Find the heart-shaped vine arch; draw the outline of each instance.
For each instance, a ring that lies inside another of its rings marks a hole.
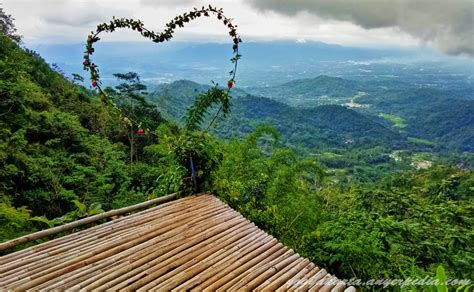
[[[239,44],[242,40],[237,33],[237,25],[232,24],[232,19],[225,16],[222,8],[217,8],[210,5],[201,9],[193,8],[195,9],[177,16],[165,25],[165,30],[161,32],[155,32],[144,27],[144,23],[140,20],[125,18],[114,18],[108,23],[102,23],[98,25],[95,31],[92,31],[87,40],[86,49],[83,63],[84,69],[90,72],[91,85],[99,91],[99,95],[101,102],[107,103],[117,110],[123,117],[124,115],[117,105],[110,99],[108,99],[106,94],[101,86],[100,76],[98,67],[92,60],[92,56],[94,52],[94,44],[100,40],[99,35],[103,32],[113,33],[117,28],[127,28],[138,32],[144,37],[149,39],[156,43],[160,43],[171,40],[175,29],[183,27],[187,23],[200,17],[209,17],[212,15],[222,22],[228,29],[228,33],[232,40],[233,57],[229,60],[233,63],[233,69],[229,72],[230,78],[227,83],[227,89],[224,91],[216,86],[210,89],[207,93],[200,96],[191,108],[186,127],[189,130],[196,130],[197,126],[209,107],[215,104],[220,104],[219,108],[212,118],[206,130],[210,128],[221,112],[225,116],[230,110],[230,97],[229,93],[235,82],[238,61],[241,56],[239,53]],[[141,123],[125,116],[124,120],[131,125],[141,128]]]

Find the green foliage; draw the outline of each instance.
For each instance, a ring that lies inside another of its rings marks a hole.
[[[125,148],[118,137],[125,134],[120,118],[92,99],[91,94],[82,87],[72,84],[62,76],[50,69],[37,54],[23,50],[6,36],[0,36],[0,91],[1,97],[0,108],[0,192],[5,212],[4,223],[0,229],[2,241],[34,229],[25,212],[30,210],[32,216],[50,220],[64,216],[61,222],[84,216],[84,212],[76,213],[77,201],[93,207],[85,213],[90,214],[96,213],[98,209],[91,204],[101,204],[105,210],[115,207],[120,207],[145,200],[157,185],[147,181],[143,182],[132,173],[126,162]],[[149,122],[157,125],[161,120],[157,119]]]
[[[190,131],[194,131],[199,130],[205,117],[209,114],[208,110],[209,110],[215,105],[219,105],[219,112],[222,112],[223,116],[225,117],[229,114],[231,105],[229,93],[220,88],[216,86],[211,88],[207,92],[199,94],[196,100],[192,106],[187,109],[186,130]],[[211,124],[215,118],[213,118],[210,123]]]
[[[294,232],[315,224],[317,217],[312,206],[316,202],[311,194],[319,186],[322,181],[321,177],[323,173],[322,168],[316,161],[308,159],[299,161],[292,150],[278,147],[278,136],[274,129],[261,125],[257,130],[242,141],[234,140],[224,146],[224,155],[221,165],[217,171],[213,173],[213,189],[215,193],[220,194],[223,199],[261,227],[278,237],[282,240],[293,245]],[[294,210],[298,210],[297,215]]]
[[[413,170],[397,174],[386,172],[381,174],[384,179],[365,183],[333,181],[328,171],[324,171],[316,160],[298,158],[292,150],[283,148],[273,142],[271,149],[262,144],[266,133],[272,134],[272,138],[267,137],[267,141],[278,141],[272,130],[267,127],[261,127],[242,141],[234,140],[224,145],[224,161],[214,175],[213,190],[232,206],[261,227],[314,261],[341,277],[347,278],[358,277],[363,279],[378,278],[407,278],[406,272],[416,268],[418,277],[434,274],[441,263],[446,269],[446,274],[455,278],[473,278],[473,251],[472,212],[474,208],[472,182],[474,177],[472,172],[441,165],[424,170]]]
[[[143,149],[146,144],[154,141],[154,137],[150,135],[150,130],[155,128],[164,121],[160,113],[155,107],[146,101],[146,91],[147,87],[141,82],[138,74],[134,72],[118,73],[114,75],[121,83],[114,88],[116,89],[108,88],[105,89],[111,101],[113,101],[114,108],[119,110],[116,117],[123,121],[122,125],[123,129],[120,136],[116,137],[117,141],[125,142],[129,147],[129,158],[131,163],[140,161],[143,157]]]
[[[293,147],[298,146],[310,151],[324,149],[346,149],[361,148],[366,149],[381,146],[387,148],[396,148],[406,145],[398,132],[366,115],[339,105],[327,105],[306,109],[296,108],[268,98],[249,95],[242,91],[235,90],[232,94],[232,114],[228,116],[226,120],[219,121],[219,127],[212,130],[221,138],[230,138],[236,136],[241,138],[255,130],[256,126],[262,123],[268,124],[277,129],[284,143]],[[192,106],[196,96],[209,90],[207,86],[183,80],[159,86],[157,90],[149,96],[150,102],[155,104],[171,118],[179,122],[183,119],[186,109]],[[352,144],[346,144],[350,139]],[[209,116],[204,114],[204,118]]]
[[[199,132],[187,132],[172,124],[168,125],[164,124],[158,128],[157,133],[159,143],[145,148],[153,164],[160,165],[166,164],[168,168],[158,179],[161,183],[159,189],[168,191],[168,193],[179,191],[185,193],[192,192],[191,163],[190,159],[192,159],[194,165],[197,184],[203,190],[209,190],[211,172],[217,167],[222,158],[220,151],[218,142],[210,134]]]
[[[1,226],[0,231],[0,238],[3,239],[10,238],[14,238],[25,234],[34,231],[33,225],[29,222],[31,211],[24,207],[16,208],[12,207],[10,203],[7,201],[5,202],[0,202],[0,222]],[[0,199],[3,201],[5,197],[0,195]]]
[[[428,140],[424,139],[417,138],[413,137],[408,137],[408,141],[412,143],[418,144],[432,146],[430,145],[434,145],[436,144]]]
[[[40,228],[43,227],[51,228],[81,219],[85,217],[95,215],[104,212],[102,209],[101,204],[97,203],[93,203],[88,207],[82,203],[77,200],[73,200],[74,205],[77,206],[75,210],[71,211],[60,217],[55,218],[50,220],[43,216],[36,216],[29,219],[30,221],[39,222],[44,226],[40,226]]]
[[[274,86],[257,88],[253,89],[251,93],[261,96],[269,97],[278,101],[298,107],[302,107],[309,108],[321,105],[330,104],[341,104],[348,101],[353,97],[357,95],[360,91],[364,90],[364,87],[354,81],[336,77],[331,77],[322,75],[315,78],[307,79],[299,79]]]
[[[149,138],[137,137],[136,146],[139,159],[127,159],[129,124],[123,122],[123,116],[94,100],[92,92],[70,82],[47,66],[36,54],[23,50],[6,36],[0,36],[0,242],[42,228],[51,227],[111,209],[121,207],[174,192],[184,195],[197,191],[213,192],[260,227],[300,253],[342,278],[392,278],[436,276],[442,280],[449,278],[473,278],[474,256],[473,245],[474,175],[471,169],[474,159],[469,153],[440,156],[433,152],[393,149],[393,145],[382,145],[376,141],[399,141],[400,136],[362,114],[337,106],[326,106],[313,109],[294,109],[267,99],[244,96],[234,99],[234,114],[222,131],[237,128],[236,136],[228,140],[219,140],[209,133],[198,131],[210,112],[222,104],[222,113],[227,114],[230,106],[230,95],[216,86],[201,94],[186,87],[186,100],[178,104],[181,112],[199,95],[195,103],[187,112],[186,128],[162,119],[160,112],[148,105],[138,75],[130,73],[117,76],[126,81],[108,92],[117,105],[150,128]],[[359,139],[362,146],[346,145],[329,149],[344,142],[348,137]],[[429,168],[416,170],[412,162],[429,161]],[[193,189],[191,161],[199,190]],[[256,116],[276,127],[256,122]],[[426,289],[444,291],[446,287],[439,286]]]
[[[343,195],[343,200],[347,200],[351,203],[341,208],[341,199],[330,202],[332,207],[327,219],[309,237],[305,237],[305,246],[310,245],[310,256],[318,261],[327,262],[330,269],[339,271],[339,273],[349,275],[355,272],[358,277],[386,277],[398,274],[398,269],[405,270],[409,269],[413,259],[420,266],[428,268],[440,263],[449,268],[450,273],[458,277],[472,277],[473,250],[471,245],[473,234],[471,228],[473,219],[469,215],[473,207],[472,195],[452,198],[450,192],[463,194],[467,191],[463,185],[454,183],[455,177],[460,176],[465,180],[472,181],[472,173],[463,173],[450,168],[435,168],[419,172],[395,176],[382,185],[368,186],[352,188]],[[445,184],[449,185],[453,188],[443,188]],[[448,184],[449,177],[454,180]]]
[[[21,40],[21,36],[17,35],[16,32],[16,28],[13,22],[14,20],[11,15],[6,14],[6,12],[0,6],[0,34],[8,37],[14,41],[16,42],[20,42]]]
[[[439,282],[436,288],[437,288],[437,292],[448,292],[448,289],[445,284],[447,279],[446,274],[444,269],[441,265],[437,267],[436,274],[436,278]]]
[[[406,127],[405,120],[401,117],[395,115],[383,113],[381,113],[380,116],[391,121],[394,124],[393,127],[396,127],[400,129],[404,129]]]
[[[387,90],[358,98],[359,102],[371,104],[380,111],[392,114],[401,117],[405,120],[406,126],[404,130],[409,137],[415,137],[423,140],[411,140],[416,143],[425,140],[429,141],[435,144],[434,150],[448,149],[451,151],[466,151],[473,152],[474,148],[474,119],[473,115],[474,107],[474,101],[457,98],[454,93],[446,92],[440,92],[433,89],[411,89]],[[432,146],[425,143],[422,147]]]

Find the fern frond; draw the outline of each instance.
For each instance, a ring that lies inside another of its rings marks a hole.
[[[216,105],[221,105],[219,110],[225,117],[230,111],[231,102],[228,92],[223,89],[219,88],[216,86],[211,88],[206,92],[200,94],[196,99],[193,105],[187,110],[186,127],[186,131],[194,131],[199,130],[202,123],[209,112],[209,109]]]

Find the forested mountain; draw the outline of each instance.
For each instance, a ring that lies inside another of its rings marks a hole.
[[[372,147],[376,145],[382,145],[391,148],[400,147],[404,142],[398,132],[382,125],[380,119],[372,119],[361,113],[338,105],[328,105],[305,109],[299,109],[265,97],[250,96],[241,90],[236,92],[233,102],[233,113],[228,120],[223,121],[216,131],[223,137],[242,137],[254,130],[258,123],[267,123],[275,127],[282,134],[282,138],[289,144],[302,145],[311,149],[333,147],[344,147],[349,143],[355,147]],[[190,81],[184,80],[158,86],[158,88],[149,98],[152,103],[156,105],[171,118],[182,122],[186,110],[193,102],[197,94],[210,88]]]
[[[249,88],[247,90],[253,94],[262,96],[266,96],[279,101],[298,106],[311,107],[322,104],[341,102],[339,98],[343,98],[348,102],[350,98],[356,95],[359,91],[363,91],[367,87],[361,82],[343,79],[343,78],[321,75],[311,79],[299,79],[278,85],[274,86]]]
[[[233,95],[235,111],[228,121],[223,122],[222,127],[218,130],[220,135],[227,137],[234,135],[241,136],[251,131],[258,122],[264,121],[276,127],[282,134],[284,140],[294,144],[303,145],[311,149],[348,146],[344,143],[350,140],[353,146],[372,147],[376,145],[397,149],[407,148],[409,142],[414,147],[424,148],[439,151],[473,152],[474,126],[474,102],[471,95],[454,94],[441,90],[425,88],[416,88],[406,83],[384,81],[371,83],[324,76],[320,76],[313,79],[297,80],[273,87],[257,88],[236,91]],[[210,87],[183,80],[167,84],[158,85],[156,90],[149,99],[176,121],[183,120],[185,110],[192,102],[197,93],[206,90]],[[257,95],[247,94],[247,90]],[[393,119],[397,119],[401,124],[397,124]]]
[[[392,90],[384,92],[383,95],[369,95],[359,98],[357,102],[370,104],[380,112],[393,114],[401,117],[405,120],[406,126],[403,130],[410,136],[426,139],[432,141],[443,148],[455,151],[463,151],[474,152],[474,100],[468,95],[456,96],[452,96],[448,93],[437,90],[425,89],[413,89],[409,90]]]
[[[215,132],[221,137],[205,131],[208,121],[205,115],[193,129],[189,124],[200,108],[195,106],[187,109],[197,97],[221,93],[218,89],[184,81],[159,86],[147,94],[139,75],[132,73],[117,74],[116,86],[104,89],[116,107],[101,102],[97,92],[84,87],[55,71],[37,54],[22,48],[11,38],[0,35],[0,242],[37,230],[58,225],[93,214],[174,192],[183,196],[198,191],[212,192],[259,226],[298,252],[343,278],[392,278],[433,276],[439,264],[444,266],[449,277],[470,278],[474,276],[473,241],[474,177],[470,163],[472,156],[453,152],[443,160],[429,147],[422,153],[416,148],[405,148],[407,139],[391,122],[372,113],[335,104],[298,108],[272,99],[235,91],[229,116],[219,122]],[[449,115],[449,109],[425,120],[427,124],[446,114],[447,123],[470,123],[470,108],[459,99],[460,104],[450,103],[462,115]],[[449,135],[442,139],[460,139],[461,132],[437,130],[419,135]],[[406,112],[407,132],[415,119],[415,112],[402,107],[399,112]],[[388,109],[382,101],[374,100],[373,104],[383,109],[384,113],[398,113],[396,104]],[[124,112],[141,123],[135,125],[123,116]],[[333,78],[318,78],[331,84]],[[186,120],[178,125],[170,119]]]
[[[54,71],[34,52],[22,50],[5,36],[1,36],[0,54],[1,58],[1,94],[0,115],[1,134],[0,159],[2,166],[0,170],[0,188],[2,215],[5,222],[1,237],[6,238],[19,235],[28,225],[31,229],[32,223],[26,219],[32,216],[58,217],[74,209],[74,200],[87,204],[100,203],[103,208],[110,208],[145,199],[145,194],[134,191],[132,183],[133,177],[127,172],[126,154],[124,146],[121,142],[125,139],[120,130],[120,124],[114,115],[92,98],[92,93],[84,88],[73,84]],[[28,210],[20,208],[15,210],[12,206],[18,207],[27,206]]]
[[[237,99],[234,103],[235,113],[222,125],[223,130],[228,129],[228,134],[246,132],[241,126],[259,122],[265,122],[275,127],[282,134],[282,138],[289,144],[302,145],[310,149],[343,148],[350,146],[358,148],[369,148],[377,145],[389,148],[397,148],[404,142],[398,133],[370,119],[366,116],[341,106],[335,105],[320,106],[310,109],[297,109],[266,98],[249,96]]]
[[[313,79],[302,79],[271,87],[249,88],[249,92],[274,99],[296,107],[311,108],[326,104],[338,104],[368,115],[374,119],[379,116],[394,117],[404,122],[402,129],[395,122],[393,130],[399,130],[406,137],[426,140],[437,149],[443,149],[451,151],[464,151],[473,152],[474,126],[474,93],[469,86],[453,91],[434,89],[423,86],[416,86],[407,82],[385,81],[374,82],[350,80],[325,76],[320,76]]]

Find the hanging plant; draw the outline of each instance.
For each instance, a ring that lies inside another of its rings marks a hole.
[[[142,21],[128,18],[114,18],[108,23],[105,22],[98,25],[95,31],[91,31],[91,33],[88,37],[83,62],[84,69],[90,72],[91,85],[98,91],[100,101],[106,103],[116,109],[128,123],[139,126],[139,122],[125,116],[118,106],[111,100],[103,90],[98,67],[92,60],[92,56],[95,50],[93,45],[100,40],[99,35],[104,32],[112,33],[119,28],[126,28],[137,32],[142,36],[156,43],[160,43],[171,40],[176,28],[184,27],[185,24],[200,17],[206,17],[215,16],[228,29],[228,33],[232,40],[233,57],[229,60],[233,63],[233,69],[229,72],[230,78],[227,84],[227,89],[220,92],[218,97],[215,90],[209,93],[216,98],[210,100],[200,95],[196,101],[197,104],[204,104],[208,106],[215,104],[220,104],[219,109],[211,120],[207,130],[213,124],[220,112],[225,116],[230,110],[230,98],[229,93],[235,83],[235,79],[238,61],[241,56],[239,53],[239,45],[242,41],[237,32],[237,25],[232,24],[232,19],[225,16],[222,8],[217,8],[210,5],[199,9],[195,8],[191,11],[177,16],[165,25],[167,27],[161,32],[157,32],[147,29]],[[195,130],[197,125],[202,122],[196,119],[196,115],[194,115],[191,122],[187,122],[190,130]],[[196,109],[202,113],[207,112],[207,108],[198,108]],[[200,98],[206,100],[206,102],[199,101]],[[199,118],[204,115],[198,114]]]

